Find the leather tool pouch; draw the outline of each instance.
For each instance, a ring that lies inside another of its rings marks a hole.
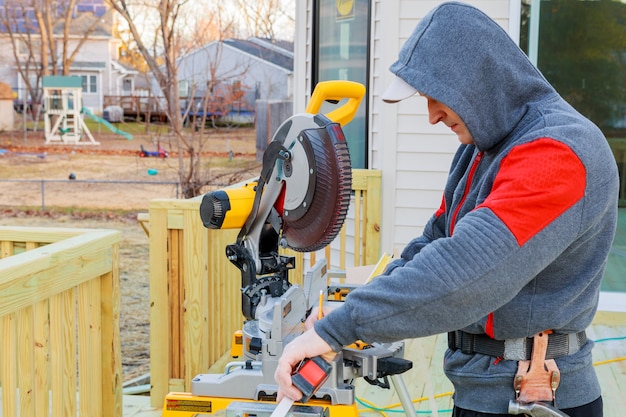
[[[514,381],[514,387],[518,401],[523,403],[542,402],[554,403],[555,397],[555,393],[560,381],[560,372],[554,359],[546,359],[546,355],[549,335],[553,331],[547,330],[534,336],[531,360],[518,361],[518,369]]]

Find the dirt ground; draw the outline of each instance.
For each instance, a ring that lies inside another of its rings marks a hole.
[[[117,229],[123,233],[120,246],[122,367],[125,381],[146,375],[149,371],[149,261],[148,238],[136,220],[137,213],[147,209],[145,197],[141,200],[138,208],[132,204],[133,193],[117,186],[100,193],[75,191],[62,192],[60,199],[67,209],[39,210],[37,193],[26,192],[23,183],[12,184],[0,182],[0,225],[47,227],[68,227]],[[164,159],[139,157],[140,144],[151,150],[156,147],[149,136],[136,135],[131,141],[109,134],[94,135],[101,145],[83,145],[79,146],[45,145],[42,132],[7,132],[0,134],[0,179],[67,179],[69,173],[74,173],[77,179],[93,179],[150,181],[155,179],[146,174],[148,169],[157,169],[159,181],[177,181],[177,157],[173,154]],[[255,158],[255,141],[253,129],[236,129],[227,134],[221,133],[210,136],[204,161],[220,163],[220,168],[207,168],[215,176],[226,182],[250,178],[260,172],[260,167]],[[46,206],[56,206],[54,198],[46,191]],[[118,207],[115,201],[124,201],[123,207]],[[24,198],[29,194],[37,194],[30,200]],[[222,161],[237,162],[230,165]]]

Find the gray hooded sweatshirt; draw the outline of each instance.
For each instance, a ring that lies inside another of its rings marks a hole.
[[[501,340],[529,337],[547,329],[566,334],[581,332],[590,325],[597,308],[600,284],[616,228],[618,184],[617,167],[606,139],[598,128],[564,101],[501,27],[478,9],[459,3],[445,3],[433,9],[419,24],[400,52],[399,60],[389,69],[420,92],[450,107],[466,123],[475,145],[461,145],[453,159],[441,206],[425,227],[422,235],[412,240],[383,274],[350,294],[342,306],[315,324],[316,332],[336,350],[359,339],[368,342],[388,342],[460,330]],[[489,356],[447,350],[443,369],[455,387],[454,404],[463,408],[486,413],[507,413],[509,399],[514,399],[513,379],[518,363],[513,360],[498,361]],[[592,363],[590,340],[576,353],[556,359],[561,372],[561,383],[555,395],[558,408],[578,407],[599,398],[601,391]]]

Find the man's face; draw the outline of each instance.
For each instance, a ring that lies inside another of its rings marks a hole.
[[[473,139],[465,124],[457,114],[447,106],[430,97],[423,95],[427,100],[428,104],[429,122],[434,125],[439,122],[443,123],[451,129],[455,133],[462,144],[474,144]]]

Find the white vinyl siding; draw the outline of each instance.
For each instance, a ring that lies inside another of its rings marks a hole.
[[[394,1],[372,0],[372,7],[369,94],[370,121],[368,128],[369,154],[369,168],[383,170],[381,249],[388,252],[395,248],[402,249],[412,238],[421,234],[424,224],[440,205],[442,192],[453,155],[458,146],[458,139],[443,126],[433,126],[428,123],[427,109],[423,99],[415,97],[396,104],[383,103],[380,96],[393,77],[388,68],[396,59],[401,46],[411,34],[419,19],[443,1],[429,0],[402,0]],[[310,89],[312,46],[312,14],[313,0],[307,0],[296,4],[296,13],[294,109],[297,113],[304,111]],[[509,17],[520,13],[519,0],[470,0],[469,3],[479,8],[493,18],[507,31],[517,36],[519,28],[508,29]]]

